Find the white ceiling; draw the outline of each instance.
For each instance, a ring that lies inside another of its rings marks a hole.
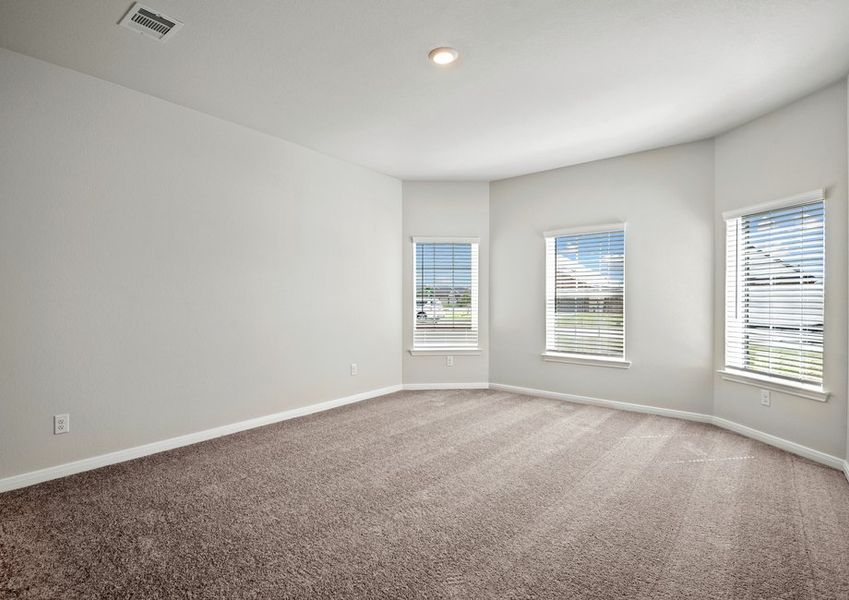
[[[116,26],[132,0],[0,0],[0,45],[244,125],[402,179],[496,179],[708,137],[830,83],[849,73],[849,0],[147,0],[146,4],[186,23],[174,38],[163,45]],[[460,63],[441,69],[427,62],[427,51],[443,44],[459,49]]]

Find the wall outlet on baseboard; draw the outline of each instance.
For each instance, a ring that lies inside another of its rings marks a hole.
[[[358,375],[358,367],[357,363],[351,363],[350,368],[350,373],[353,377],[354,376]]]
[[[64,434],[70,432],[70,419],[69,414],[59,414],[54,416],[54,435]]]
[[[449,367],[453,367],[454,365],[454,356],[446,356],[446,366]]]
[[[767,406],[767,407],[771,405],[771,398],[770,391],[765,389],[760,389],[760,402],[762,406]]]

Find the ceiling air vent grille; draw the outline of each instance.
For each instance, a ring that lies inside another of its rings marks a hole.
[[[163,42],[171,37],[182,27],[182,23],[172,18],[162,14],[151,8],[136,2],[118,24],[123,27]]]

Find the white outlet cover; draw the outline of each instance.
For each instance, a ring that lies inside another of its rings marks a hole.
[[[454,365],[454,357],[452,356],[447,356],[446,359],[446,363],[448,367],[453,367]]]
[[[770,406],[771,402],[770,390],[761,389],[760,392],[760,401],[762,405],[766,406]]]
[[[54,434],[57,435],[67,433],[70,431],[70,421],[69,414],[59,414],[54,416]]]
[[[356,376],[358,373],[358,366],[356,363],[352,363],[350,369],[350,371],[352,376]]]

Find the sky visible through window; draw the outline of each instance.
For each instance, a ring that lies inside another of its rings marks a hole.
[[[796,330],[801,327],[822,325],[823,317],[820,303],[816,301],[810,303],[805,301],[811,294],[821,296],[824,276],[824,259],[822,251],[824,236],[822,204],[817,204],[801,212],[797,207],[747,216],[743,220],[746,257],[744,261],[744,298],[745,316],[750,323],[780,329]],[[789,313],[799,316],[792,323],[782,322],[779,316]],[[804,345],[807,340],[795,341]]]
[[[468,290],[471,286],[471,244],[433,243],[418,243],[416,247],[417,279],[417,287],[423,287],[446,288],[451,287]]]
[[[562,274],[565,270],[580,283],[589,287],[623,286],[624,280],[624,272],[621,261],[621,257],[624,253],[624,236],[603,234],[603,236],[592,235],[578,236],[565,236],[556,238],[557,271]]]
[[[766,259],[774,261],[776,274],[782,269],[788,274],[809,274],[822,283],[823,274],[822,270],[823,262],[820,249],[823,241],[823,218],[822,205],[818,204],[815,208],[793,215],[776,211],[749,216],[744,220],[750,246]],[[808,236],[800,242],[793,233],[799,229],[817,231],[812,235]]]

